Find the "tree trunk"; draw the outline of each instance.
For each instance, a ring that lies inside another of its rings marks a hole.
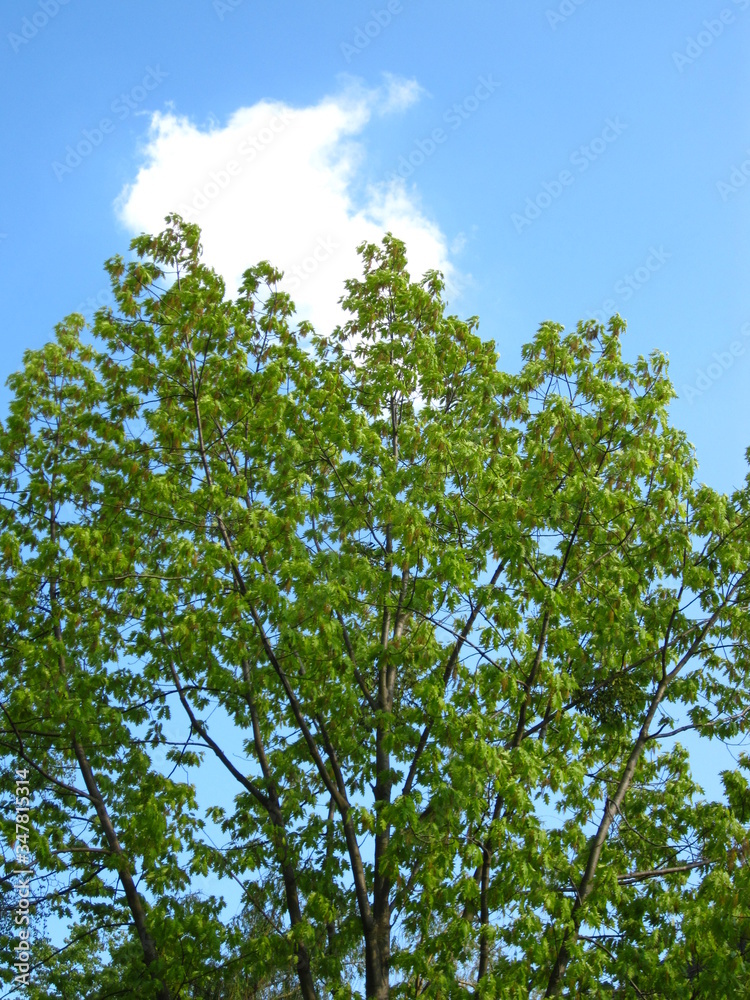
[[[136,887],[110,817],[105,805],[89,761],[79,741],[74,736],[73,747],[88,792],[91,797],[110,851],[118,857],[118,874],[140,940],[146,966],[150,966],[159,958],[154,941],[147,929],[145,914],[140,895]],[[171,1000],[171,992],[164,983],[160,983],[158,996],[159,1000]]]

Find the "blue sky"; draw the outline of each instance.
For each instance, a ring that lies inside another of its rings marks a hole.
[[[635,0],[618,4],[595,0],[441,0],[273,2],[269,0],[108,0],[5,0],[0,15],[3,156],[0,162],[0,276],[3,379],[20,365],[24,348],[41,346],[66,312],[91,310],[108,299],[103,259],[125,250],[134,233],[159,229],[167,211],[182,210],[204,226],[207,258],[233,283],[244,268],[265,257],[286,270],[292,295],[320,329],[335,322],[342,280],[357,273],[356,244],[390,229],[410,247],[414,273],[438,265],[449,275],[451,306],[462,315],[480,315],[482,335],[497,341],[507,368],[517,368],[521,346],[547,318],[572,326],[580,319],[619,312],[630,322],[624,350],[629,358],[656,348],[667,351],[679,395],[672,417],[696,445],[703,480],[726,491],[743,483],[750,435],[750,0]]]
[[[750,293],[747,287],[750,153],[749,86],[750,0],[605,3],[600,0],[528,0],[504,5],[476,0],[285,3],[256,0],[134,0],[97,4],[83,0],[7,0],[0,16],[3,137],[0,261],[3,376],[19,365],[24,347],[41,345],[63,314],[107,297],[102,262],[142,229],[158,228],[165,212],[192,205],[235,159],[237,174],[193,216],[206,228],[206,254],[230,279],[262,257],[300,275],[292,291],[302,310],[323,325],[334,322],[340,282],[356,271],[355,243],[392,227],[411,246],[415,272],[438,264],[452,274],[452,307],[480,317],[483,335],[497,340],[507,367],[517,366],[520,346],[545,318],[571,325],[581,318],[619,311],[630,323],[625,349],[630,356],[656,348],[667,351],[680,398],[672,413],[697,447],[704,479],[727,490],[743,481],[750,434]]]

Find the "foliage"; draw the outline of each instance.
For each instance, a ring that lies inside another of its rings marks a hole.
[[[728,741],[745,732],[748,706],[749,487],[728,498],[697,482],[694,450],[667,418],[672,391],[663,355],[623,360],[624,322],[541,325],[516,376],[500,371],[496,346],[445,309],[439,273],[412,283],[400,241],[362,246],[363,275],[346,286],[347,323],[325,338],[301,323],[269,263],[250,268],[234,301],[200,257],[199,230],[172,215],[163,234],[133,241],[134,259],[108,261],[117,308],[99,311],[87,344],[80,317],[70,317],[12,380],[13,403],[2,433],[2,748],[9,762],[24,760],[33,771],[36,892],[85,940],[40,964],[35,973],[45,996],[273,997],[552,996],[742,997],[748,988],[748,760],[723,775],[726,802],[709,802],[694,781],[679,732]],[[202,876],[241,883],[244,907],[236,921],[194,888]],[[226,776],[203,793],[174,776],[208,755]],[[3,835],[12,844],[11,812],[5,809]]]

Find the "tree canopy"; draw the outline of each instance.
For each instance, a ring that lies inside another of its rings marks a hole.
[[[668,418],[673,391],[661,353],[629,362],[622,357],[623,319],[580,323],[573,333],[546,321],[524,349],[520,373],[502,372],[496,345],[447,309],[439,272],[411,281],[404,245],[393,237],[360,248],[363,274],[345,285],[346,323],[325,335],[298,321],[278,271],[265,262],[247,270],[235,298],[201,258],[199,228],[171,215],[164,233],[134,239],[131,258],[107,261],[116,306],[99,310],[90,328],[74,313],[9,381],[12,398],[0,431],[0,744],[4,756],[2,830],[8,879],[21,856],[32,867],[30,998],[305,998],[629,996],[679,998],[750,996],[750,788],[745,755],[705,795],[679,734],[740,741],[750,712],[750,483],[728,497],[699,482],[694,448]],[[16,833],[16,769],[27,772],[31,803],[28,833]],[[1,931],[6,955],[18,944],[14,893],[6,882]],[[204,887],[232,883],[242,891],[236,914]],[[200,767],[208,761],[219,779],[201,786]]]

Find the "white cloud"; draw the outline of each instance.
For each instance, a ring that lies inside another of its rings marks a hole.
[[[116,204],[121,220],[133,233],[161,231],[165,214],[174,210],[202,227],[205,259],[225,277],[230,294],[235,292],[244,269],[264,258],[285,272],[284,287],[293,295],[300,316],[311,320],[319,332],[326,333],[343,318],[338,302],[345,280],[362,273],[355,246],[364,241],[379,242],[387,230],[406,242],[412,279],[432,268],[441,269],[449,280],[457,279],[449,257],[448,241],[437,225],[426,217],[413,188],[407,189],[401,180],[365,185],[363,195],[353,193],[362,188],[361,171],[366,153],[361,136],[372,116],[402,112],[420,98],[422,91],[416,81],[387,76],[382,87],[369,90],[351,79],[337,96],[327,97],[314,106],[297,108],[266,100],[238,109],[225,125],[200,127],[173,112],[153,114],[145,148],[145,160],[134,181],[121,192]]]

